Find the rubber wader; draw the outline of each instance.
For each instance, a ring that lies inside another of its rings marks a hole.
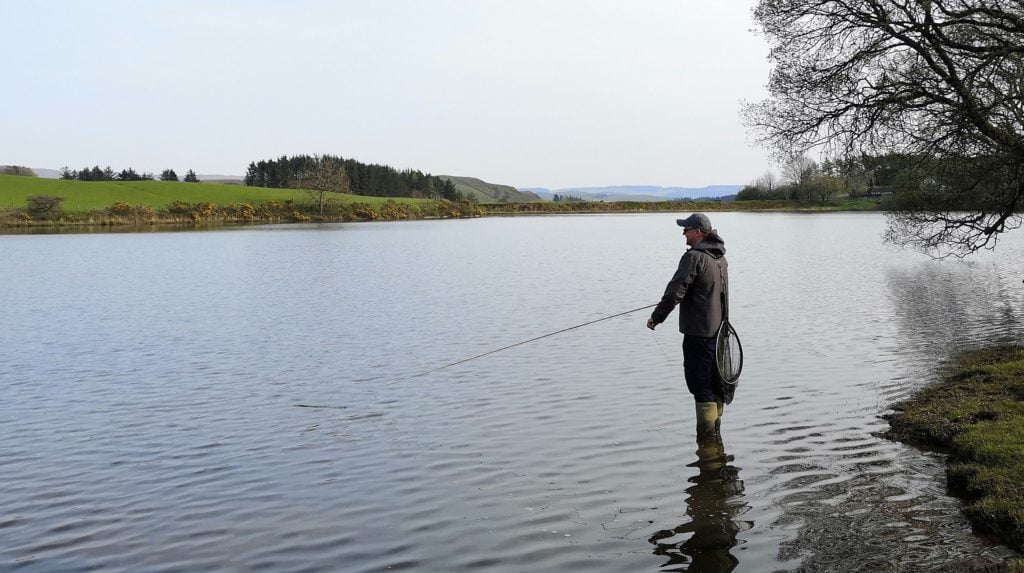
[[[714,402],[696,402],[697,433],[698,437],[702,437],[712,435],[716,433],[716,424],[719,418],[718,411],[718,405]]]

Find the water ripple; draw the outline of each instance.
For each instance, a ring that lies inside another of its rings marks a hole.
[[[566,217],[246,229],[204,234],[88,235],[3,238],[6,276],[0,283],[10,328],[0,329],[4,400],[0,402],[0,503],[0,570],[51,571],[127,570],[414,571],[544,571],[765,570],[840,571],[946,570],[1000,563],[1012,553],[974,535],[945,490],[942,458],[878,438],[887,406],[935,378],[937,360],[952,348],[1022,332],[1021,262],[937,263],[878,247],[879,215],[720,214],[715,220],[730,241],[735,317],[749,354],[736,402],[725,409],[722,444],[695,444],[692,401],[682,381],[679,337],[670,323],[650,335],[638,313],[410,380],[407,375],[640,304],[659,293],[679,256],[671,216]]]

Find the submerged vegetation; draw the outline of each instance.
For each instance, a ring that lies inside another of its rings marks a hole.
[[[965,353],[954,364],[941,383],[927,387],[911,399],[895,406],[896,412],[890,418],[890,437],[913,444],[939,448],[950,453],[947,470],[948,487],[952,493],[967,500],[965,513],[977,529],[999,535],[1010,547],[1024,551],[1024,346],[1002,346]]]

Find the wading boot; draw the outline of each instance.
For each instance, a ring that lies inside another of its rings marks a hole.
[[[716,402],[696,402],[696,408],[697,436],[698,440],[717,434],[716,423],[718,419],[718,408]]]
[[[698,459],[696,464],[700,471],[700,475],[704,478],[721,479],[715,472],[724,466],[728,460],[724,452],[724,446],[720,435],[710,435],[702,438],[697,441],[698,448],[696,452]],[[707,483],[706,479],[702,482],[697,483]]]

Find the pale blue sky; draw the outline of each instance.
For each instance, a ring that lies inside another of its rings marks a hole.
[[[1,1],[0,6],[0,53],[5,54],[0,92],[0,163],[52,168],[98,164],[156,172],[169,167],[181,172],[242,174],[250,161],[287,154],[326,153],[441,174],[468,175],[519,187],[562,187],[637,184],[690,187],[748,182],[769,168],[766,152],[750,145],[739,118],[740,101],[764,98],[768,71],[766,44],[750,30],[752,0],[697,1],[693,0],[535,0],[195,1]]]

